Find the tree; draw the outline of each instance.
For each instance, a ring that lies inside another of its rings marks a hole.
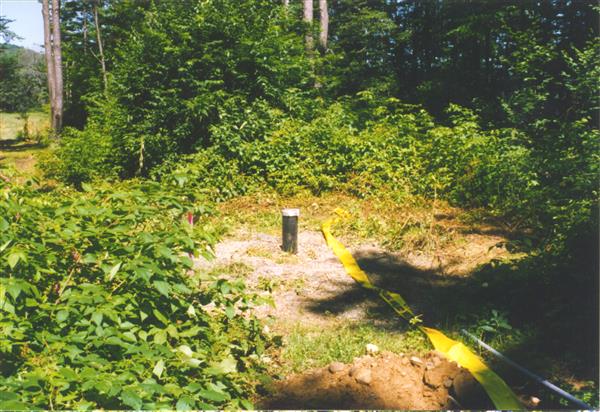
[[[93,5],[94,21],[96,29],[97,40],[99,52],[99,58],[101,65],[101,69],[103,80],[104,88],[104,92],[107,92],[108,85],[106,67],[101,32],[98,15],[98,6],[97,2],[94,2]]]
[[[42,11],[44,26],[44,45],[47,70],[48,86],[51,110],[51,126],[55,133],[59,133],[62,126],[63,108],[63,84],[62,61],[60,24],[60,9],[59,0],[52,0],[51,8],[48,0],[42,0]]]
[[[303,7],[303,20],[306,24],[306,28],[305,43],[306,49],[309,54],[312,53],[313,47],[312,25],[313,19],[313,0],[304,0]]]
[[[327,50],[328,34],[329,19],[328,12],[328,7],[327,0],[319,0],[320,22],[319,45],[323,53]]]

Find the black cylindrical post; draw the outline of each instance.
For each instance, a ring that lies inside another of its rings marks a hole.
[[[297,254],[298,248],[298,227],[299,209],[282,209],[282,249],[287,252]]]

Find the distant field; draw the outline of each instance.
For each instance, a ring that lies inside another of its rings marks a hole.
[[[18,113],[6,113],[0,112],[0,140],[8,140],[15,139],[19,132],[23,130],[24,123],[24,119],[22,119]],[[30,135],[35,135],[43,131],[49,127],[49,118],[48,114],[41,112],[30,112],[28,122]]]

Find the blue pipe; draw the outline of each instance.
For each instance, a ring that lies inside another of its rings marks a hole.
[[[462,328],[461,332],[465,335],[473,340],[478,344],[502,360],[509,365],[556,393],[580,407],[580,408],[588,410],[594,410],[594,408],[543,378],[524,368],[505,356],[501,353]]]

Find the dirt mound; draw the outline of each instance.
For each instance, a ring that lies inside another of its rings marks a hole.
[[[351,365],[335,362],[326,367],[291,376],[273,385],[271,398],[259,402],[261,408],[270,409],[394,409],[406,410],[425,409],[429,410],[465,408],[474,409],[489,409],[493,407],[488,397],[469,372],[448,361],[441,355],[433,351],[423,356],[399,355],[384,351],[381,355],[357,357]]]

